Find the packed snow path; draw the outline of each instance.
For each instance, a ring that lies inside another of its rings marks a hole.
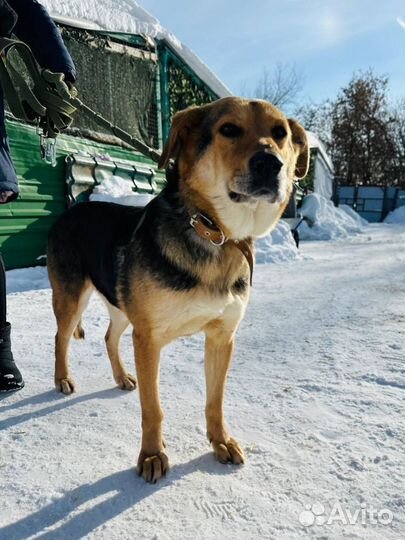
[[[140,445],[140,411],[137,391],[128,394],[114,387],[103,341],[108,316],[99,298],[93,298],[84,318],[86,341],[71,344],[71,366],[79,391],[68,398],[53,391],[53,344],[55,327],[49,289],[20,292],[9,295],[9,315],[13,325],[14,353],[26,378],[25,390],[0,398],[0,540],[51,539],[237,539],[396,539],[404,538],[404,426],[403,413],[404,379],[405,231],[403,226],[369,226],[364,233],[341,242],[307,242],[300,247],[305,259],[286,263],[256,267],[250,304],[240,329],[226,395],[226,416],[232,434],[244,447],[247,459],[244,467],[226,466],[216,463],[205,438],[204,411],[203,340],[201,335],[179,340],[164,350],[161,372],[161,396],[165,414],[165,437],[172,468],[167,477],[156,485],[148,485],[136,475],[133,468]],[[125,333],[121,347],[129,369],[133,370],[131,334]],[[325,524],[337,503],[343,514]],[[309,525],[317,514],[318,524]],[[349,514],[356,523],[348,524]]]

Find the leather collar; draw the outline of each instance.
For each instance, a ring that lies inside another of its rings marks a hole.
[[[253,253],[247,240],[236,240],[228,239],[222,230],[209,218],[205,215],[199,212],[195,212],[190,219],[190,225],[200,237],[209,241],[216,246],[223,246],[225,243],[232,244],[241,251],[249,265],[250,273],[250,286],[252,284],[254,261]]]

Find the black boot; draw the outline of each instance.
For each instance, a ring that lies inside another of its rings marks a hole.
[[[15,363],[11,349],[10,331],[11,327],[9,323],[6,323],[6,326],[0,330],[0,392],[7,392],[21,390],[24,386],[24,382],[21,374]]]

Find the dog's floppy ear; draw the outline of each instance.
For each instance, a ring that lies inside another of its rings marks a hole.
[[[310,158],[308,139],[304,128],[296,121],[292,119],[288,119],[289,124],[292,134],[292,140],[294,147],[298,154],[295,169],[295,175],[297,179],[302,179],[307,175],[309,167],[309,156]]]
[[[168,140],[163,151],[159,161],[158,166],[161,169],[166,168],[171,158],[177,159],[180,153],[182,147],[185,143],[190,130],[194,129],[201,119],[202,114],[201,107],[190,107],[175,114],[173,118]]]

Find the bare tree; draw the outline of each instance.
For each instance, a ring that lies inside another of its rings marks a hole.
[[[297,97],[303,87],[303,79],[302,74],[298,73],[295,66],[283,63],[277,63],[271,72],[265,67],[254,92],[255,98],[264,99],[270,102],[274,105],[280,108],[285,108],[294,104]]]

